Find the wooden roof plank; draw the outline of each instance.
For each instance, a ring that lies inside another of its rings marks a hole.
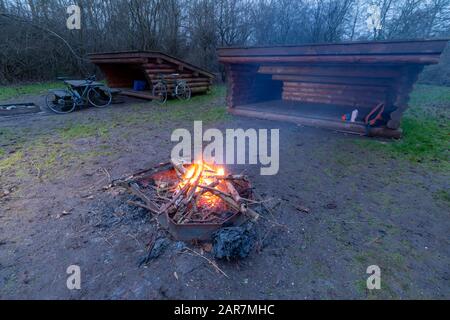
[[[309,62],[314,63],[350,63],[373,64],[437,64],[439,61],[440,55],[421,55],[417,56],[411,55],[350,55],[346,56],[344,55],[322,56],[316,56],[253,56],[231,57],[220,57],[218,62],[234,64],[232,63],[294,63],[296,62],[303,63]]]
[[[416,55],[441,54],[447,44],[449,39],[442,39],[444,40],[404,41],[363,42],[338,43],[320,44],[309,44],[294,46],[253,47],[219,48],[218,53],[220,57],[253,57],[258,56],[262,57],[267,56],[314,56],[337,55]]]
[[[148,63],[147,59],[151,58],[160,59],[176,65],[181,66],[186,69],[201,74],[210,78],[214,78],[214,74],[204,69],[197,66],[191,64],[180,59],[166,54],[161,52],[155,51],[129,51],[125,52],[116,52],[96,53],[92,53],[88,55],[90,59],[94,64],[111,63]],[[142,62],[135,62],[135,59],[142,59]]]

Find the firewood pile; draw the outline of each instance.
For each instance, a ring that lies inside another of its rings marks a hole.
[[[119,182],[118,184],[125,187],[141,201],[129,201],[130,204],[145,208],[157,217],[165,216],[171,223],[180,226],[220,225],[237,216],[243,216],[247,219],[258,220],[259,214],[247,206],[253,202],[252,197],[252,187],[246,175],[237,175],[227,174],[224,168],[201,161],[194,164],[183,164],[179,162],[172,161],[138,173]]]

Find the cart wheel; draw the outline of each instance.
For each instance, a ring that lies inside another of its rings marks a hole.
[[[191,90],[189,86],[185,83],[184,82],[178,84],[175,89],[175,93],[176,97],[180,100],[189,100],[191,97]]]
[[[66,98],[59,96],[54,93],[48,93],[46,97],[46,104],[49,109],[58,114],[65,114],[74,111],[76,104],[72,97],[71,97],[69,92],[66,93],[68,93],[68,97]]]
[[[92,87],[88,92],[87,97],[90,104],[95,107],[100,108],[108,107],[111,103],[112,99],[112,95],[109,88],[105,87]]]
[[[167,100],[167,87],[162,83],[158,83],[156,84],[155,84],[152,91],[152,95],[155,97],[155,101],[159,104],[164,104]]]

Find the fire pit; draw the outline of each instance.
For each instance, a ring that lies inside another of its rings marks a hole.
[[[258,219],[259,215],[247,206],[253,201],[252,187],[247,177],[243,175],[234,175],[226,174],[224,168],[200,161],[194,164],[185,165],[180,163],[170,162],[161,164],[153,168],[139,172],[123,180],[116,181],[116,184],[124,187],[141,201],[129,201],[130,204],[145,208],[153,214],[162,227],[166,229],[178,240],[188,241],[193,240],[209,240],[214,232],[223,227],[240,225],[250,219]]]

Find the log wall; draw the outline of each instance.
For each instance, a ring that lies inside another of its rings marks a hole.
[[[282,98],[286,100],[299,101],[314,103],[323,103],[339,105],[347,105],[363,107],[369,107],[377,104],[381,102],[388,102],[388,94],[395,82],[395,78],[401,74],[394,69],[386,68],[370,68],[364,67],[360,68],[340,67],[308,66],[283,66],[277,67],[265,66],[261,66],[257,72],[272,75],[273,80],[283,81],[283,89]]]

